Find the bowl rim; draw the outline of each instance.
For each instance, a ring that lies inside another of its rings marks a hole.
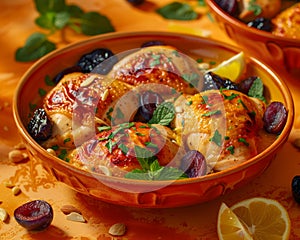
[[[152,36],[167,37],[177,37],[203,41],[209,44],[217,45],[231,51],[237,52],[242,50],[227,43],[216,40],[185,33],[179,33],[160,31],[133,31],[129,32],[116,32],[103,34],[91,37],[87,39],[72,43],[62,48],[57,49],[36,61],[29,68],[23,75],[16,86],[13,98],[13,115],[17,128],[20,133],[26,140],[33,149],[43,155],[45,155],[53,161],[71,170],[88,177],[92,176],[107,182],[114,183],[125,183],[129,185],[157,186],[176,185],[191,184],[201,182],[210,181],[221,177],[227,176],[237,171],[242,170],[254,164],[262,159],[265,152],[270,153],[267,155],[272,155],[281,147],[288,137],[293,125],[294,117],[294,104],[291,93],[285,82],[280,80],[280,76],[266,64],[255,58],[247,55],[249,59],[257,64],[275,80],[275,84],[278,85],[285,98],[287,106],[286,106],[289,111],[286,124],[282,132],[276,140],[264,150],[254,157],[238,165],[219,172],[213,173],[197,178],[192,178],[172,180],[163,180],[153,181],[130,179],[89,172],[75,167],[68,163],[50,154],[35,141],[28,133],[23,123],[19,114],[18,107],[21,101],[21,91],[30,76],[37,68],[56,56],[86,44],[91,44],[98,41],[108,40],[114,38],[148,37]]]
[[[207,4],[214,13],[221,17],[227,22],[239,29],[239,31],[241,31],[249,33],[254,34],[261,37],[262,38],[268,38],[269,40],[285,42],[290,44],[299,45],[300,45],[300,39],[284,37],[273,34],[270,32],[265,31],[250,27],[247,26],[247,24],[236,18],[232,16],[225,11],[213,0],[205,0]]]

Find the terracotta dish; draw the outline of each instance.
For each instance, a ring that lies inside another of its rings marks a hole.
[[[246,52],[264,62],[273,68],[274,70],[287,78],[299,79],[300,69],[300,40],[298,39],[279,36],[275,35],[270,32],[263,31],[252,27],[248,27],[245,23],[230,15],[224,11],[216,4],[214,0],[206,0],[208,6],[216,21],[219,25],[227,34],[234,41]]]
[[[151,181],[131,179],[90,172],[76,167],[50,154],[31,137],[27,130],[28,119],[31,112],[30,107],[36,104],[40,104],[44,96],[44,91],[49,91],[52,87],[45,83],[46,76],[51,78],[64,69],[73,65],[84,54],[100,47],[108,48],[117,53],[138,48],[144,43],[150,41],[160,41],[172,46],[194,59],[201,59],[212,62],[221,62],[239,53],[241,50],[223,43],[195,36],[182,34],[158,32],[137,32],[133,33],[120,33],[103,35],[73,44],[53,52],[36,62],[24,75],[20,81],[15,93],[13,109],[15,122],[23,140],[26,144],[32,158],[39,159],[43,165],[57,180],[62,182],[79,192],[97,199],[121,205],[150,208],[164,208],[190,205],[211,200],[223,195],[245,184],[262,173],[269,165],[271,161],[286,141],[292,128],[294,111],[292,97],[286,85],[279,76],[262,63],[249,55],[244,55],[247,66],[247,74],[261,76],[269,100],[282,102],[288,112],[288,117],[284,129],[271,145],[254,157],[242,163],[224,170],[199,177],[174,180],[165,180]]]

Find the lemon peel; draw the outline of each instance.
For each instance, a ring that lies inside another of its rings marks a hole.
[[[244,52],[241,52],[224,61],[219,64],[214,68],[208,70],[208,72],[212,72],[222,77],[227,78],[236,83],[244,72],[246,67],[245,55]]]

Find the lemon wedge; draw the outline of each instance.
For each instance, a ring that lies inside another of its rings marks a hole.
[[[214,68],[208,70],[222,77],[228,78],[229,79],[234,82],[236,82],[244,72],[245,71],[245,67],[246,65],[244,52],[241,52],[222,62]]]
[[[277,201],[272,199],[259,197],[247,199],[236,204],[229,208],[223,202],[219,210],[218,219],[218,224],[217,228],[219,239],[223,240],[246,239],[275,240],[281,239],[282,240],[288,240],[289,238],[291,225],[289,216],[285,208]]]

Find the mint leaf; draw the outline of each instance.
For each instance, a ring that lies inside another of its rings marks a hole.
[[[159,105],[158,106],[154,112],[152,117],[149,122],[150,124],[154,124],[167,125],[174,119],[175,115],[175,109],[173,104],[169,102],[164,102]]]
[[[264,86],[262,80],[258,77],[257,77],[252,84],[248,92],[248,96],[252,97],[257,98],[263,101],[266,101],[263,94],[264,90]]]
[[[156,10],[156,12],[162,16],[167,19],[184,20],[193,20],[198,18],[198,15],[189,4],[185,3],[176,2],[172,2],[172,3],[166,5]]]
[[[55,27],[54,23],[56,14],[53,12],[46,12],[35,19],[35,23],[40,27],[46,29],[51,29],[49,30],[55,29]]]
[[[79,6],[75,5],[69,5],[68,7],[67,5],[67,10],[71,16],[71,17],[76,18],[81,18],[84,13],[84,12]]]
[[[32,61],[36,60],[50,52],[56,49],[56,45],[52,42],[48,41],[46,35],[41,33],[34,33],[27,39],[24,47],[18,48],[15,54],[15,58],[17,61],[24,62]]]
[[[147,171],[148,170],[150,170],[150,167],[151,163],[157,159],[155,155],[150,151],[144,148],[139,146],[135,146],[134,149],[136,156],[142,168],[143,169]]]
[[[37,11],[41,14],[44,14],[48,12],[60,12],[66,10],[66,5],[65,0],[34,0]]]
[[[130,172],[126,173],[124,177],[130,179],[145,180],[150,180],[149,178],[149,174],[148,176],[147,171],[142,170],[138,169],[135,169]]]
[[[134,171],[128,172],[125,176],[125,178],[135,179],[144,180],[175,180],[189,177],[181,170],[176,168],[160,166],[160,165],[157,159],[150,164],[150,169],[148,170],[142,169],[144,170],[136,169],[132,170]]]
[[[107,17],[100,14],[96,12],[90,12],[83,14],[83,15],[81,19],[81,25],[82,33],[86,34],[87,35],[95,35],[104,33],[113,32],[114,31],[114,27],[112,25],[110,21]]]

